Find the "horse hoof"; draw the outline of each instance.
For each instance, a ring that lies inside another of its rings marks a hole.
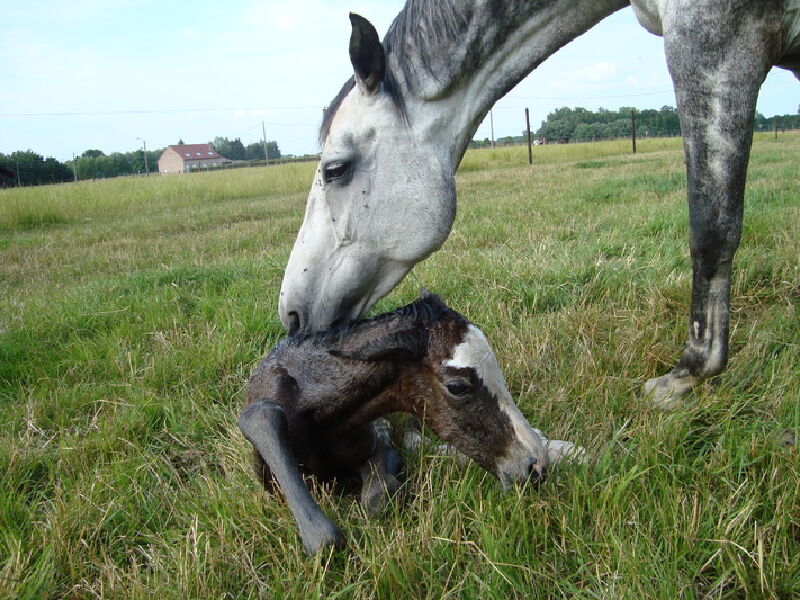
[[[670,373],[660,377],[649,379],[644,386],[644,396],[650,400],[656,407],[665,410],[673,410],[677,408],[683,395],[688,392],[701,383],[702,379],[691,376],[678,377]]]

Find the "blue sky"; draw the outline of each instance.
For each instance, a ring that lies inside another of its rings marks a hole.
[[[358,12],[373,21],[382,36],[404,2],[400,0],[301,0],[156,2],[147,0],[0,0],[0,153],[29,148],[41,154],[65,160],[91,147],[108,153],[140,148],[142,138],[152,150],[183,140],[187,143],[208,142],[216,136],[240,137],[245,144],[260,140],[263,120],[269,140],[276,140],[283,153],[303,154],[317,152],[316,134],[322,110],[351,72],[348,59],[349,11]],[[660,40],[637,25],[630,9],[624,9],[560,51],[496,104],[493,112],[495,136],[518,135],[524,127],[524,107],[530,108],[533,128],[558,106],[658,108],[675,102]],[[800,102],[800,85],[789,72],[773,69],[762,89],[757,110],[766,115],[796,113]],[[488,118],[475,135],[479,138],[490,137]]]

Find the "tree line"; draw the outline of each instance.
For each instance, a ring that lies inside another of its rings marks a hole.
[[[46,158],[31,150],[17,151],[7,155],[0,153],[0,187],[32,186],[80,180],[107,178],[158,172],[158,160],[165,148],[147,151],[145,164],[145,152],[141,149],[123,153],[117,152],[106,154],[100,150],[92,149],[86,150],[73,160],[61,162],[51,157]],[[209,144],[222,156],[232,161],[249,161],[264,160],[264,144],[258,142],[244,146],[238,137],[231,141],[224,137],[217,137]],[[270,161],[280,159],[282,155],[276,141],[267,141],[267,150]]]
[[[232,141],[225,137],[216,137],[211,144],[214,150],[222,156],[231,160],[246,160],[250,161],[265,160],[264,146],[263,142],[254,142],[246,146],[241,142],[240,138],[236,138]],[[281,158],[281,154],[277,142],[273,141],[267,141],[267,156],[268,160],[276,160]]]
[[[636,109],[632,107],[622,107],[617,110],[612,110],[601,108],[596,111],[580,108],[561,107],[551,112],[532,135],[537,141],[548,143],[561,143],[598,141],[631,136],[633,127],[632,112],[636,110],[636,131],[638,137],[664,137],[679,136],[681,132],[677,108],[663,105],[660,109]],[[800,106],[797,115],[779,115],[768,118],[756,112],[753,131],[766,131],[792,129],[800,129]],[[496,143],[506,145],[527,143],[527,131],[523,131],[520,136],[507,136],[497,138]],[[472,141],[471,147],[485,147],[491,144],[489,139]]]

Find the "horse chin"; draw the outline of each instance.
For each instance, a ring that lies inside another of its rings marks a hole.
[[[289,334],[314,332],[345,325],[363,316],[384,296],[392,290],[412,267],[403,265],[398,269],[399,263],[393,263],[389,268],[385,268],[380,275],[366,276],[362,282],[354,281],[353,276],[335,280],[330,280],[327,285],[323,285],[323,291],[317,294],[307,294],[314,299],[304,302],[292,302],[281,299],[279,310],[284,327]],[[285,297],[297,298],[298,296],[287,292]],[[364,269],[361,274],[368,271]]]

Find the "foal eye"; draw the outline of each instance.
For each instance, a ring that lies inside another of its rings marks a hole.
[[[323,179],[325,183],[337,182],[341,183],[349,176],[352,163],[348,161],[334,161],[323,166]]]
[[[447,384],[446,387],[449,393],[454,396],[464,396],[472,391],[472,387],[469,383],[460,381]]]

